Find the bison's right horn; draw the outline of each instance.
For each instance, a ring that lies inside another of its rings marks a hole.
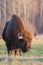
[[[23,39],[23,37],[22,33],[18,33],[18,39]]]

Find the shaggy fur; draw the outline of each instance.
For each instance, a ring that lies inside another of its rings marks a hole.
[[[29,49],[30,51],[31,45],[32,37],[31,33],[26,31],[24,28],[23,23],[22,25],[22,21],[19,16],[15,15],[13,15],[10,21],[6,23],[3,31],[2,36],[6,43],[7,50],[9,55],[13,54],[14,50],[15,51],[15,55],[16,55],[19,48],[19,50],[21,56],[21,51],[24,53],[28,51]],[[22,33],[23,39],[18,39],[18,34],[21,33]]]

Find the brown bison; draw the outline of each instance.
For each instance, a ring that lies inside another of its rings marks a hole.
[[[2,36],[6,43],[8,54],[8,55],[12,55],[14,52],[15,50],[15,56],[18,52],[19,50],[20,54],[21,56],[21,51],[24,53],[28,51],[29,49],[30,51],[31,45],[32,37],[31,33],[26,31],[22,23],[22,21],[19,16],[15,15],[13,15],[10,21],[5,24],[5,27],[3,31]]]

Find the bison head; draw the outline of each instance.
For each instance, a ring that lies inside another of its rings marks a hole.
[[[26,31],[25,31],[24,35],[24,39],[25,43],[24,48],[25,52],[29,51],[31,47],[32,37],[31,33]],[[23,52],[24,52],[24,51],[23,50]]]
[[[32,36],[30,32],[25,31],[23,35],[21,32],[18,36],[18,37],[20,44],[20,48],[21,48],[23,53],[24,53],[30,50],[31,46],[32,38]]]

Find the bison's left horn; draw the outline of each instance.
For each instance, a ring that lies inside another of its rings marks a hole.
[[[18,39],[23,39],[23,37],[22,33],[18,33]]]

